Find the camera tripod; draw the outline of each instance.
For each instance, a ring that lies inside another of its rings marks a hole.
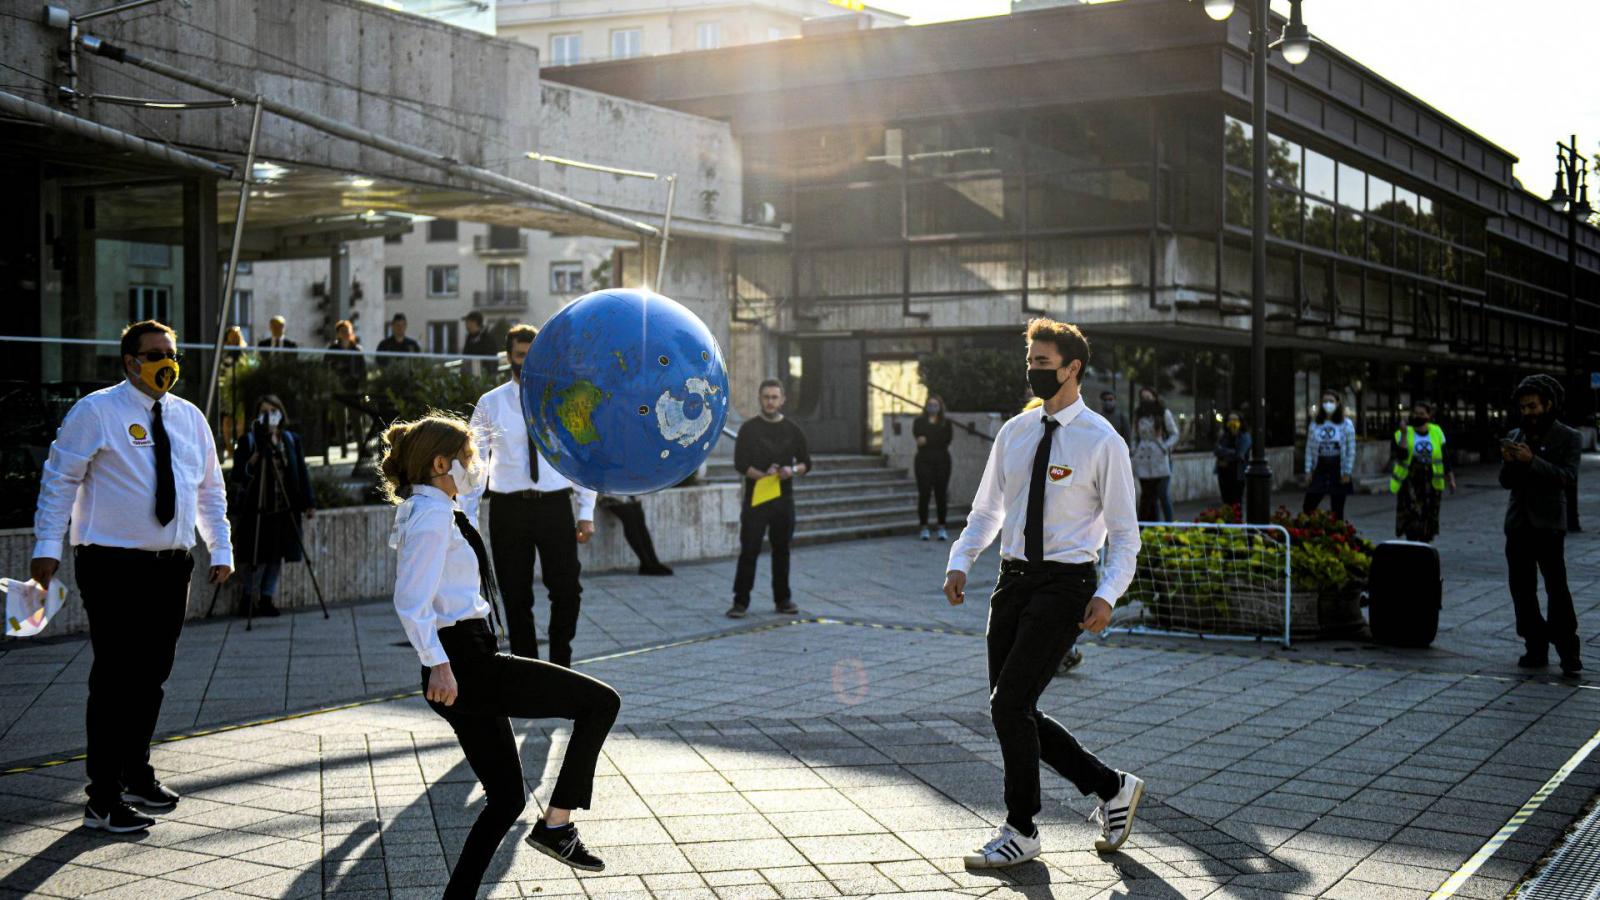
[[[258,433],[256,437],[257,451],[270,466],[273,474],[274,498],[281,508],[288,511],[290,524],[325,619],[330,617],[315,571],[305,547],[300,526],[288,497],[279,460],[281,451],[272,445],[270,436]],[[253,539],[252,567],[261,565],[260,550],[266,493],[266,472],[258,473],[257,501]],[[214,586],[213,595],[205,618],[212,617],[223,584]],[[253,630],[254,603],[247,604],[246,631]],[[234,464],[239,466],[239,460],[235,456]]]

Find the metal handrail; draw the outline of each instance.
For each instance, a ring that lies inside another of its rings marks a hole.
[[[945,418],[953,425],[959,427],[968,434],[989,442],[993,443],[995,438],[978,430],[973,422],[962,422],[951,419],[945,413]],[[922,406],[918,402],[877,384],[869,382],[868,386],[903,402],[916,406]]]

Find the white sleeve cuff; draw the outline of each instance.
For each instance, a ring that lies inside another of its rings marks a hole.
[[[60,561],[62,557],[63,544],[62,540],[51,540],[41,539],[36,541],[32,558],[47,558]]]

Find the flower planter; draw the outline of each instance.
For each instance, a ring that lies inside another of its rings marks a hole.
[[[1228,585],[1219,599],[1202,602],[1189,601],[1178,605],[1166,603],[1160,590],[1136,598],[1143,602],[1145,620],[1152,628],[1204,635],[1235,635],[1280,638],[1284,631],[1284,594],[1253,586],[1236,584]],[[1343,588],[1322,590],[1292,589],[1289,596],[1291,641],[1300,641],[1360,636],[1366,625],[1358,604],[1362,585],[1351,580]]]

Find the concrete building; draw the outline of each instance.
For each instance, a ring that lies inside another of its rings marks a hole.
[[[903,25],[905,17],[846,0],[606,0],[499,0],[495,13],[498,34],[539,48],[546,67],[737,46],[800,37],[811,20],[812,27],[858,29]]]
[[[744,319],[770,336],[771,365],[791,378],[791,408],[820,449],[852,451],[871,446],[879,386],[931,355],[971,346],[1013,353],[1026,318],[1043,312],[1083,324],[1097,346],[1088,386],[1114,388],[1128,402],[1139,384],[1160,389],[1181,419],[1185,445],[1207,448],[1225,412],[1248,404],[1250,94],[1246,16],[1215,24],[1186,0],[1126,0],[1046,8],[1000,17],[553,69],[547,78],[727,122],[743,148],[746,202],[793,228],[790,244],[735,251],[734,303]],[[1577,303],[1565,300],[1565,226],[1544,201],[1519,187],[1511,154],[1325,43],[1299,68],[1273,57],[1268,100],[1272,117],[1269,309],[1269,444],[1292,444],[1325,385],[1344,393],[1364,435],[1382,440],[1412,399],[1429,397],[1460,448],[1492,450],[1511,386],[1529,371],[1600,372],[1600,230],[1581,228]],[[1572,402],[1588,407],[1587,378],[1573,378]]]

